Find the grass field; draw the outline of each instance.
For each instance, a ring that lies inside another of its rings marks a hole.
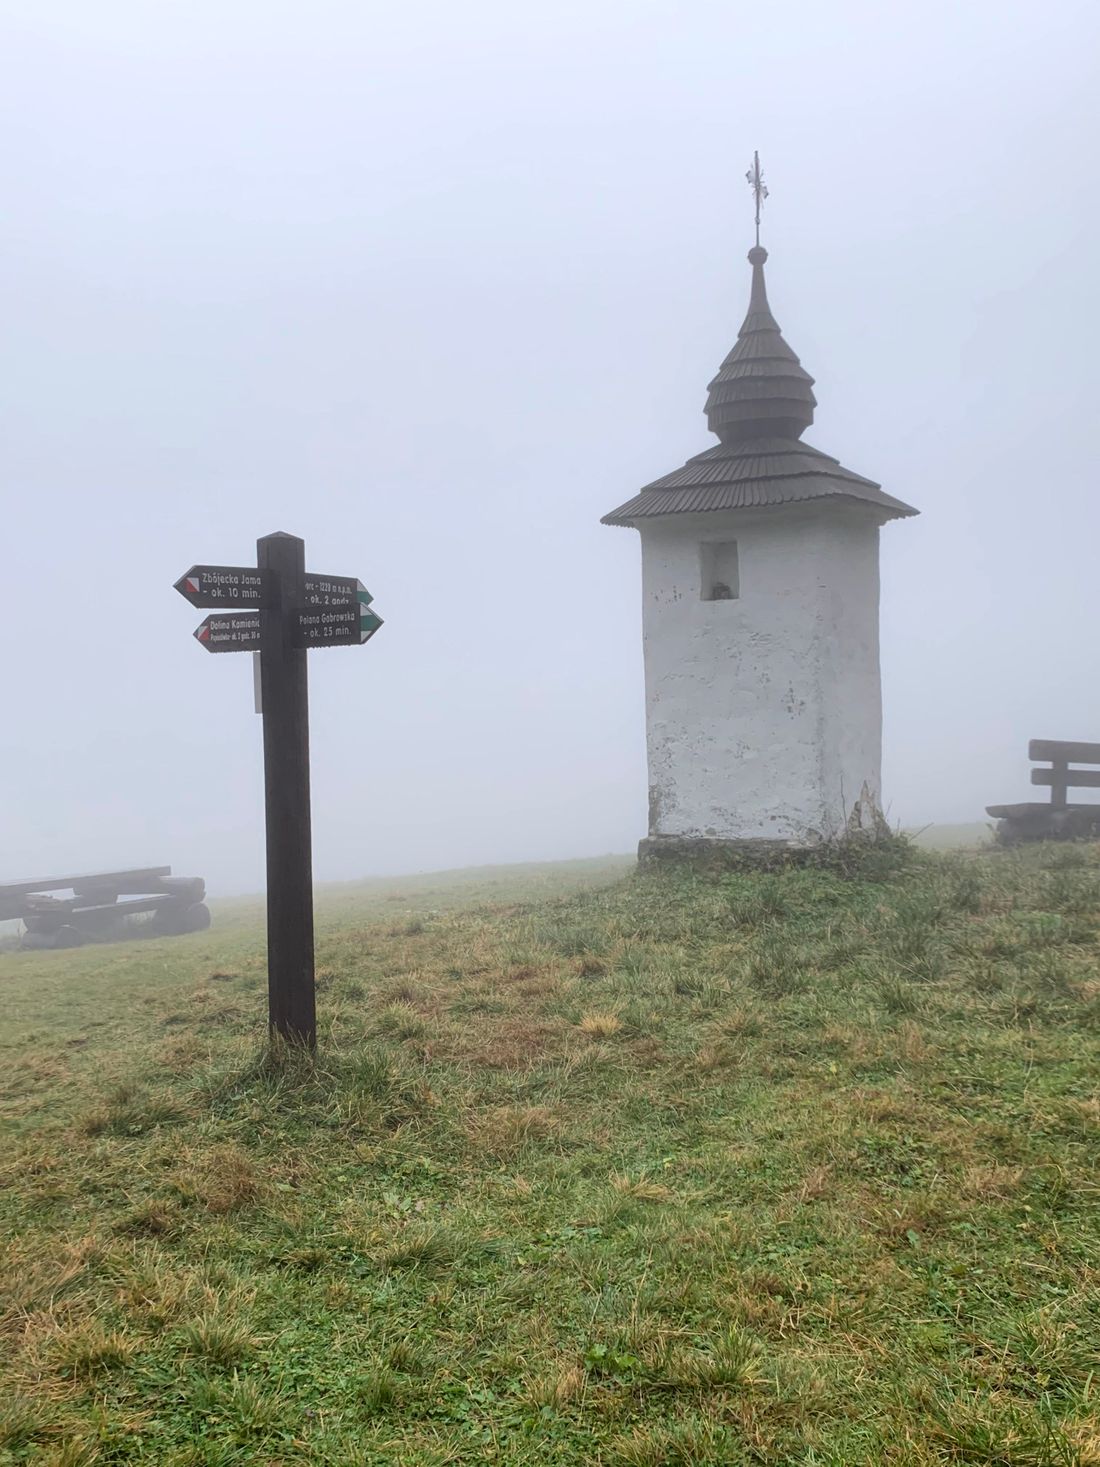
[[[1100,969],[1100,848],[1069,847],[975,854],[910,853],[852,879],[824,869],[716,877],[633,873],[622,860],[334,888],[322,896],[318,948],[323,1039],[316,1064],[263,1054],[264,964],[258,907],[243,902],[218,911],[208,934],[67,952],[1,954],[0,1464],[220,1466],[231,1464],[676,1464],[986,1464],[990,1467],[1100,1465]]]
[[[980,823],[962,824],[930,824],[910,832],[911,837],[920,848],[941,851],[979,848],[987,846],[992,842],[994,824],[991,820]]]

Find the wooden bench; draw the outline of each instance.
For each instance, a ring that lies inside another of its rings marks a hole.
[[[1031,784],[1050,787],[1050,800],[988,806],[987,813],[1000,822],[997,832],[998,839],[1010,844],[1020,840],[1093,838],[1100,836],[1100,803],[1069,802],[1070,789],[1100,788],[1100,743],[1093,743],[1036,739],[1029,742],[1029,760],[1051,766],[1031,769]],[[1075,767],[1081,765],[1098,766],[1091,768]]]
[[[148,931],[157,935],[176,935],[203,930],[210,925],[210,913],[204,903],[205,884],[202,878],[173,878],[168,866],[40,878],[0,883],[0,920],[21,920],[26,928],[23,947],[44,948],[77,946],[89,939],[106,939],[123,935],[128,917],[146,913],[152,914]]]

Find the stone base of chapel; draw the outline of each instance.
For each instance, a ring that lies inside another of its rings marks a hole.
[[[825,842],[804,843],[778,839],[758,838],[736,839],[662,835],[645,837],[638,845],[638,861],[641,866],[655,867],[671,863],[718,869],[757,868],[791,863],[820,851]]]

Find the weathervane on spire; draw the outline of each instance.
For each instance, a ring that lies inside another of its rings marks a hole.
[[[768,198],[769,192],[762,175],[758,151],[754,151],[753,167],[746,172],[746,179],[754,194],[755,205],[756,247],[760,247],[760,230],[761,212],[763,201]]]

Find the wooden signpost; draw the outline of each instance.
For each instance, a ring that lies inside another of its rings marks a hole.
[[[302,539],[278,532],[258,539],[256,567],[193,566],[174,586],[193,605],[202,609],[233,607],[240,609],[206,617],[194,636],[210,652],[259,651],[265,775],[269,1023],[270,1031],[293,1043],[316,1046],[307,671],[307,648],[363,644],[384,623],[369,607],[373,598],[356,578],[306,574]]]

